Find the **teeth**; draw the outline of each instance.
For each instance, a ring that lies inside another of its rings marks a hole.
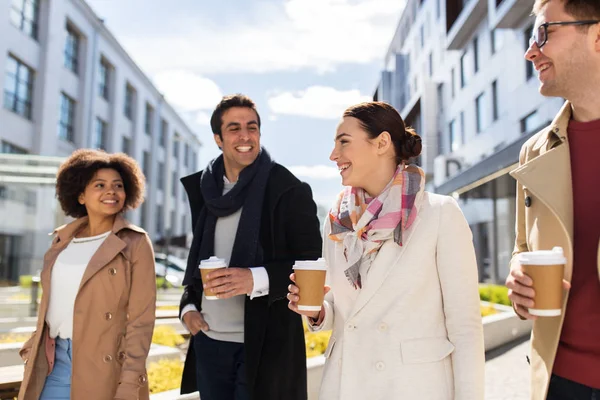
[[[543,66],[538,70],[541,72],[545,71],[546,70],[550,67],[549,65],[545,65]]]
[[[240,146],[236,148],[239,152],[248,152],[253,148],[250,146]]]
[[[117,203],[117,201],[115,200],[106,200],[102,202],[104,203],[113,204]]]
[[[346,165],[339,166],[339,170],[342,171],[348,168],[349,168],[350,164],[344,164]]]

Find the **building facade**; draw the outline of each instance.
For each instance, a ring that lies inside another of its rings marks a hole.
[[[532,135],[551,121],[563,103],[563,99],[543,98],[538,91],[539,83],[532,65],[524,59],[534,21],[531,12],[534,0],[408,0],[385,60],[385,65],[374,98],[392,103],[407,121],[423,136],[424,150],[420,161],[427,174],[428,190],[456,197],[473,231],[481,282],[503,282],[508,273],[508,265],[514,244],[515,182],[507,173],[517,166],[520,147]]]
[[[168,234],[174,236],[187,233],[190,229],[187,200],[178,179],[197,170],[200,141],[121,46],[90,7],[82,0],[0,0],[0,66],[4,67],[3,96],[0,108],[0,152],[41,156],[66,157],[78,148],[102,148],[109,152],[124,152],[138,160],[147,178],[146,201],[141,208],[126,215],[132,222],[144,227],[155,241]],[[11,211],[10,199],[27,198],[41,206],[48,200],[47,195],[42,202],[33,201],[36,191],[10,180],[0,181],[0,246],[0,259],[8,259],[4,254],[18,242],[25,242],[26,231],[7,221],[16,217]],[[27,213],[27,206],[21,212]]]

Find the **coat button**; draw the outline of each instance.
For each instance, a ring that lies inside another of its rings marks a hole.
[[[532,200],[530,196],[527,196],[525,199],[525,206],[527,207],[531,207]]]
[[[381,332],[385,332],[388,328],[387,324],[383,322],[379,324],[378,329]]]
[[[380,361],[381,362],[377,362],[375,366],[378,371],[383,371],[385,369],[385,365],[384,363]]]
[[[351,324],[348,324],[347,326],[347,330],[349,331],[353,331],[355,328],[355,326]]]
[[[122,351],[118,353],[118,360],[121,361],[125,360],[126,356],[125,352]]]
[[[117,271],[116,268],[110,268],[109,270],[109,274],[113,276],[116,275]]]
[[[140,375],[138,380],[140,384],[145,384],[147,382],[147,378],[146,375]]]
[[[104,358],[104,362],[107,363],[111,362],[113,358],[112,357],[111,355],[105,355]]]
[[[109,312],[105,313],[105,316],[104,316],[107,321],[111,320],[112,318],[112,314]]]

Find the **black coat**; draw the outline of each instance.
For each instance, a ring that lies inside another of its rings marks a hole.
[[[306,360],[305,343],[301,317],[288,309],[287,295],[290,275],[294,261],[315,259],[321,256],[322,242],[316,208],[309,185],[300,181],[282,165],[275,164],[271,170],[265,193],[260,232],[260,240],[264,253],[264,265],[269,277],[269,295],[251,299],[247,295],[245,303],[244,339],[247,380],[251,400],[307,400]],[[200,189],[201,171],[181,179],[188,195],[194,228],[204,202]],[[181,389],[182,394],[196,391],[195,351],[191,339],[184,368]],[[192,302],[200,310],[201,293],[191,285],[185,288],[179,311]]]

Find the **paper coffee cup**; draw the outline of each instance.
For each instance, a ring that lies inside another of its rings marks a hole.
[[[554,247],[551,251],[545,250],[520,253],[518,257],[518,261],[522,266],[523,272],[531,278],[533,282],[533,288],[535,292],[534,303],[534,308],[528,308],[530,314],[538,316],[557,316],[561,315],[563,299],[563,288],[562,284],[566,260],[561,247]]]
[[[210,272],[218,269],[227,268],[226,260],[213,256],[208,259],[202,260],[199,266],[200,271],[202,280],[203,284],[209,281],[206,277]],[[215,293],[210,289],[204,289],[204,297],[209,300],[214,300],[218,299]]]
[[[299,289],[299,294],[298,309],[302,311],[320,311],[324,300],[324,288],[327,270],[325,261],[322,257],[314,261],[297,261],[293,267],[296,278],[296,285]]]

